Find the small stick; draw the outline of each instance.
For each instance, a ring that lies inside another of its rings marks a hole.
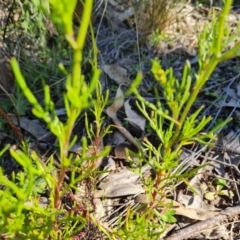
[[[194,234],[208,229],[212,227],[217,226],[221,222],[227,219],[227,218],[235,216],[240,214],[240,206],[237,206],[233,207],[229,207],[224,210],[219,214],[206,220],[202,221],[187,227],[170,236],[164,239],[167,240],[180,240],[187,239]]]
[[[0,114],[7,122],[11,128],[17,136],[20,142],[24,140],[23,137],[22,133],[20,128],[16,126],[5,112],[0,106]]]

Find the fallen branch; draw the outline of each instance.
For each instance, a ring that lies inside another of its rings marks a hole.
[[[219,214],[206,220],[202,221],[187,227],[181,230],[166,238],[164,239],[167,240],[181,240],[189,238],[191,236],[197,232],[200,232],[213,227],[217,225],[221,222],[230,217],[240,214],[240,206],[235,206],[237,207],[229,207],[224,210]]]

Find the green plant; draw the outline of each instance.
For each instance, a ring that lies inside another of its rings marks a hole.
[[[164,202],[167,188],[174,188],[174,182],[182,181],[194,174],[194,171],[182,173],[180,169],[175,170],[179,162],[182,147],[193,143],[209,144],[209,140],[214,139],[214,133],[227,123],[230,119],[225,120],[208,132],[204,132],[205,127],[211,121],[211,117],[199,117],[203,106],[195,110],[193,105],[199,93],[219,62],[238,56],[240,43],[236,44],[232,49],[225,51],[230,34],[224,26],[226,17],[230,10],[231,1],[228,0],[218,20],[214,19],[212,28],[205,28],[199,39],[200,50],[199,57],[199,71],[191,79],[191,68],[189,63],[186,64],[181,81],[176,79],[172,69],[164,70],[158,60],[152,60],[152,72],[158,84],[162,88],[167,107],[161,102],[157,88],[155,90],[157,101],[156,105],[146,101],[139,93],[137,88],[142,76],[140,72],[126,94],[133,92],[138,100],[138,107],[149,122],[151,129],[161,141],[160,146],[155,146],[146,138],[139,147],[147,149],[146,153],[141,148],[142,157],[154,170],[156,177],[152,179],[145,179],[141,176],[149,197],[149,203],[136,210],[128,209],[126,217],[119,218],[119,227],[110,233],[95,219],[91,211],[94,211],[94,206],[88,206],[83,203],[75,203],[71,210],[64,208],[63,198],[72,199],[72,191],[79,191],[76,184],[86,179],[94,180],[95,172],[103,157],[109,153],[109,147],[102,148],[102,139],[108,132],[108,128],[104,129],[102,113],[108,101],[108,91],[104,97],[99,80],[100,71],[97,67],[96,45],[93,46],[94,54],[92,79],[88,81],[82,73],[83,50],[90,19],[93,0],[85,1],[84,10],[80,29],[75,37],[72,24],[73,14],[77,1],[57,0],[50,0],[52,10],[51,17],[56,24],[61,27],[69,44],[73,50],[73,63],[71,74],[61,64],[61,68],[66,74],[65,90],[63,97],[67,118],[66,122],[62,122],[57,115],[53,101],[51,100],[50,89],[48,85],[44,85],[44,106],[39,104],[36,97],[26,83],[15,58],[10,61],[19,87],[33,108],[33,114],[46,123],[50,131],[57,137],[59,151],[60,169],[55,169],[54,164],[54,159],[52,155],[48,164],[43,164],[35,152],[30,153],[24,143],[18,149],[14,146],[10,148],[10,154],[22,167],[24,171],[12,175],[11,179],[7,178],[0,168],[0,205],[5,207],[0,209],[0,236],[5,238],[20,239],[75,239],[83,233],[85,226],[91,221],[111,239],[159,239],[167,228],[168,224],[175,222],[173,204]],[[74,125],[79,117],[87,108],[91,108],[94,118],[94,123],[90,124],[86,112],[85,125],[88,139],[83,137],[81,155],[76,157],[69,154],[69,150],[77,140],[72,134]],[[43,207],[38,193],[47,190],[45,193],[49,195],[49,203]],[[71,171],[69,183],[64,181],[67,170]],[[151,115],[147,114],[146,107],[151,108]],[[10,147],[8,146],[0,152],[0,156]],[[89,155],[88,148],[94,149]]]
[[[0,193],[0,203],[6,206],[0,213],[0,235],[8,238],[25,239],[68,239],[81,232],[87,221],[87,211],[84,206],[77,206],[83,214],[76,214],[73,209],[71,212],[65,210],[62,202],[63,197],[70,192],[83,177],[76,171],[81,171],[77,165],[87,160],[91,163],[85,170],[86,178],[93,174],[95,161],[104,156],[109,152],[108,148],[88,158],[82,152],[82,156],[78,158],[74,158],[67,152],[76,141],[76,137],[72,137],[72,130],[77,119],[83,110],[91,106],[95,100],[92,96],[94,90],[96,90],[97,102],[94,113],[97,127],[94,133],[93,128],[89,126],[89,135],[96,138],[99,142],[102,119],[100,115],[108,97],[107,95],[104,101],[101,88],[98,83],[98,78],[101,71],[95,66],[93,69],[93,76],[89,83],[87,82],[82,74],[81,68],[83,56],[83,49],[88,27],[90,22],[90,18],[93,1],[87,1],[85,5],[82,19],[82,23],[76,38],[73,31],[72,20],[76,1],[64,1],[51,0],[50,3],[52,8],[51,17],[55,23],[61,25],[67,40],[74,51],[73,58],[74,58],[72,73],[67,73],[66,86],[66,92],[63,96],[67,117],[67,122],[61,122],[56,113],[55,108],[50,95],[50,89],[48,85],[44,85],[44,106],[41,106],[29,87],[28,87],[15,58],[10,61],[19,86],[26,98],[33,107],[32,111],[34,115],[41,119],[45,122],[52,133],[57,137],[60,157],[60,169],[56,170],[53,166],[53,158],[52,156],[48,165],[43,164],[35,152],[30,154],[25,146],[22,150],[11,148],[10,153],[19,164],[23,167],[24,171],[19,173],[11,180],[6,178],[0,168],[0,181],[3,187]],[[44,191],[46,187],[49,191],[50,201],[46,207],[41,207],[40,200],[37,193]],[[67,169],[71,167],[72,172],[71,181],[68,186],[64,182]],[[88,143],[83,138],[83,152],[86,151]],[[30,205],[25,204],[30,201]]]
[[[141,96],[135,87],[134,92],[138,100],[137,104],[140,110],[146,118],[155,134],[157,135],[161,142],[160,146],[155,146],[145,138],[144,146],[149,150],[149,159],[152,159],[151,164],[156,173],[156,177],[150,186],[148,191],[151,199],[148,210],[153,213],[157,206],[161,206],[161,200],[165,195],[164,190],[169,187],[173,187],[176,182],[185,178],[178,172],[174,171],[179,162],[182,147],[188,145],[199,143],[206,145],[211,141],[215,139],[214,133],[232,119],[227,119],[217,125],[208,132],[204,132],[205,127],[212,120],[211,116],[204,116],[200,119],[200,114],[204,106],[194,110],[193,104],[196,100],[199,93],[220,61],[221,62],[240,55],[239,51],[240,43],[238,42],[232,49],[226,50],[231,35],[225,26],[226,22],[226,17],[230,11],[231,1],[226,1],[226,4],[217,20],[214,16],[211,26],[206,26],[199,38],[199,72],[194,74],[194,78],[191,77],[191,67],[189,62],[186,63],[181,80],[176,79],[171,68],[164,70],[158,60],[153,60],[152,65],[152,72],[156,80],[162,88],[164,99],[167,105],[164,105],[160,99],[157,87],[154,92],[157,98],[157,104],[155,105],[147,101]],[[147,106],[152,112],[150,116],[146,110]]]
[[[234,196],[234,193],[230,190],[223,189],[227,187],[227,181],[224,179],[215,179],[217,180],[213,181],[213,186],[215,186],[215,189],[213,191],[209,191],[204,194],[204,197],[208,200],[214,200],[218,194],[220,196],[225,196],[231,198]]]
[[[125,222],[123,226],[117,231],[116,236],[117,236],[121,239],[128,239],[133,240],[138,239],[142,239],[146,240],[151,239],[159,239],[159,238],[164,231],[165,230],[164,225],[163,223],[162,225],[162,221],[152,222],[154,221],[146,221],[147,214],[147,210],[145,213],[139,213],[128,211],[127,215],[125,219],[119,219],[121,225],[124,221]]]

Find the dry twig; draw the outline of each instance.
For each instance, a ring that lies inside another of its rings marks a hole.
[[[204,221],[202,221],[187,227],[170,236],[164,239],[167,240],[181,240],[189,238],[191,236],[197,232],[200,232],[206,230],[215,226],[227,219],[227,218],[236,216],[236,215],[240,214],[240,206],[237,206],[233,207],[229,207],[224,210],[219,214]]]

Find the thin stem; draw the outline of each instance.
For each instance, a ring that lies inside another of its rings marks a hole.
[[[89,0],[84,2],[84,9],[81,24],[77,37],[77,49],[74,49],[74,59],[73,57],[74,62],[73,64],[72,83],[74,88],[80,89],[80,83],[81,77],[80,79],[81,73],[81,69],[82,59],[83,49],[87,34],[87,30],[90,23],[90,18],[92,10],[93,2],[93,0]]]
[[[61,167],[59,177],[56,188],[54,190],[54,195],[55,193],[54,200],[54,206],[57,210],[58,209],[62,206],[61,205],[60,193],[62,186],[65,176],[66,170],[68,168],[64,167]]]
[[[214,49],[216,49],[215,53],[217,57],[220,57],[222,49],[222,40],[224,36],[224,29],[225,31],[224,25],[226,21],[226,18],[230,10],[232,4],[232,0],[228,0],[230,1],[225,1],[225,5],[220,15],[217,28],[216,27],[216,31],[218,31],[217,36],[214,37],[217,37],[216,48]]]
[[[87,33],[87,30],[90,22],[90,18],[92,10],[93,0],[89,0],[84,2],[84,8],[81,26],[78,32],[76,49],[74,47],[73,67],[71,87],[77,90],[79,95],[81,91],[81,76],[81,68],[83,52],[83,49]],[[69,163],[66,161],[68,157],[68,150],[71,136],[74,124],[81,111],[80,107],[77,109],[74,105],[70,103],[70,112],[66,126],[64,130],[64,138],[60,140],[60,155],[61,167],[58,181],[57,185],[55,189],[55,195],[54,204],[57,209],[61,206],[61,201],[59,192],[60,192],[64,181],[64,177],[66,172],[66,169]],[[69,41],[69,35],[68,38]]]

